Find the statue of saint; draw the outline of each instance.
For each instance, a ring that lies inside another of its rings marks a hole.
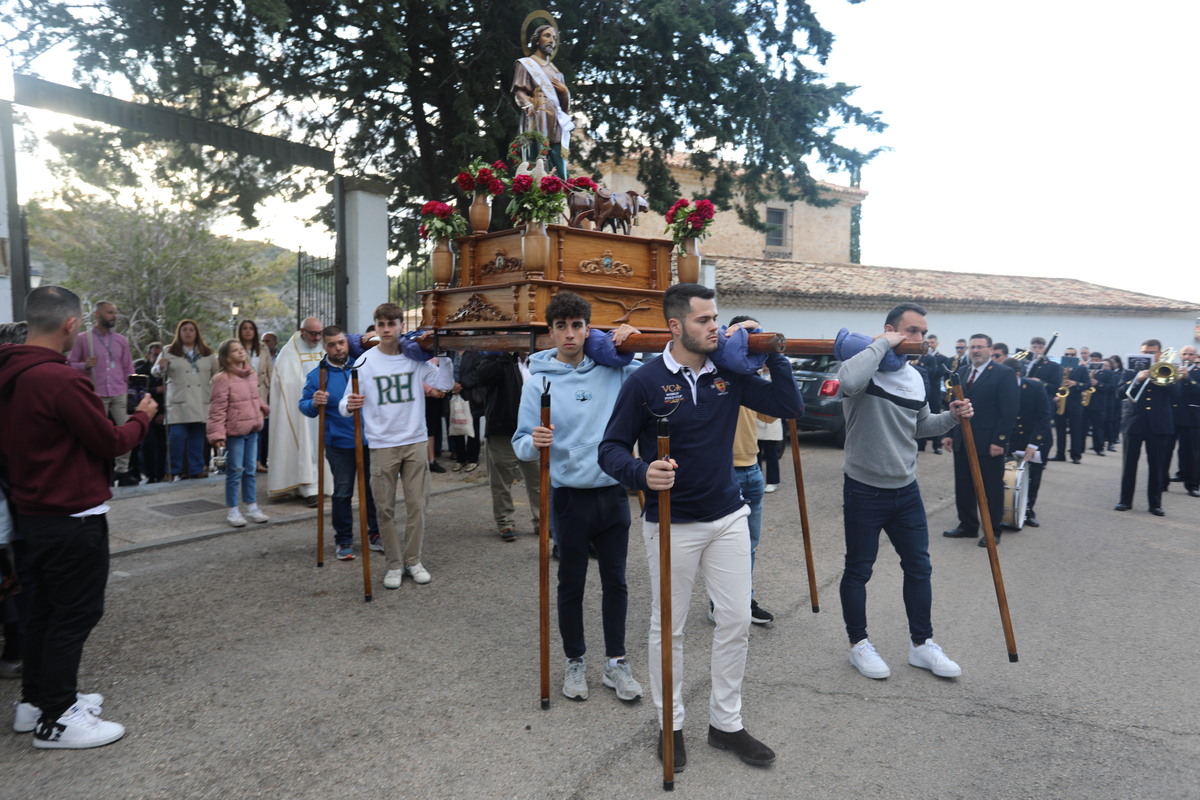
[[[551,164],[561,178],[567,179],[566,160],[571,132],[575,126],[568,113],[570,97],[563,75],[551,62],[557,46],[557,31],[552,25],[541,25],[535,29],[529,40],[531,55],[517,60],[514,67],[512,93],[522,113],[520,131],[537,130],[549,140]]]

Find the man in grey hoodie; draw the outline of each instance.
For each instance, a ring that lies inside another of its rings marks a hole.
[[[896,307],[886,316],[885,331],[856,353],[852,344],[837,354],[842,361],[839,371],[846,424],[844,495],[845,567],[839,590],[850,645],[849,660],[865,677],[880,679],[890,676],[889,668],[867,637],[866,590],[878,552],[879,533],[886,532],[899,556],[904,575],[903,596],[909,624],[909,663],[943,677],[959,677],[961,670],[932,639],[931,606],[932,600],[927,518],[915,476],[917,439],[939,435],[972,414],[970,400],[953,401],[948,411],[931,415],[926,399],[925,383],[917,371],[889,351],[903,342],[921,342],[927,332],[925,310],[909,302]]]

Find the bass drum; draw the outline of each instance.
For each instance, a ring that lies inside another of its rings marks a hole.
[[[1004,480],[1004,514],[1002,520],[1002,525],[1015,530],[1021,530],[1025,522],[1028,499],[1028,479],[1024,462],[1018,459],[1010,459],[1005,463]]]

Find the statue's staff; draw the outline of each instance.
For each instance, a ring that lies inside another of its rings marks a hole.
[[[1010,662],[1018,662],[1018,657],[998,555],[996,544],[977,452],[975,446],[971,423],[969,418],[960,418],[964,446],[968,459],[985,539],[1007,648]],[[950,385],[956,400],[963,400],[964,396],[959,375],[956,371],[949,376]]]
[[[550,705],[550,649],[549,594],[550,514],[550,447],[542,447],[539,454],[540,477],[539,518],[539,635],[541,709],[548,709]],[[550,382],[545,380],[541,396],[540,423],[543,428],[550,428],[551,397],[549,392]]]
[[[326,404],[317,405],[318,419],[318,481],[317,524],[317,567],[323,567],[324,541],[324,499],[325,425]],[[319,378],[318,385],[321,392],[326,392],[326,359],[322,358],[318,364]]]
[[[795,419],[789,419],[788,424],[793,458],[794,470],[802,532],[803,545],[805,554],[812,612],[816,614],[820,612],[808,515],[797,428]]]
[[[354,424],[356,466],[356,476],[359,499],[359,509],[364,591],[364,602],[371,602],[373,598],[371,589],[370,556],[367,503],[364,462],[361,408],[355,408],[353,412]],[[357,367],[353,367],[351,371],[352,391],[354,395],[360,395]],[[320,464],[320,469],[323,477],[324,465]]]
[[[659,537],[659,575],[661,654],[661,678],[663,701],[661,720],[663,787],[665,791],[674,791],[674,730],[673,726],[674,704],[672,651],[673,647],[673,620],[671,586],[671,527],[670,489],[658,491]],[[657,456],[660,461],[670,461],[670,441],[668,418],[660,417],[657,422]]]

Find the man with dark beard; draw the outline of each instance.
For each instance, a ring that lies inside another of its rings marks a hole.
[[[673,663],[682,665],[682,637],[697,572],[702,572],[714,611],[708,741],[711,746],[732,752],[747,764],[765,766],[775,761],[774,751],[749,735],[742,724],[741,691],[747,655],[751,604],[751,567],[748,507],[741,494],[733,469],[733,443],[740,405],[773,417],[796,418],[803,408],[787,358],[777,353],[766,358],[772,381],[719,368],[708,357],[718,349],[717,309],[712,288],[687,283],[673,285],[663,294],[663,312],[673,338],[661,355],[630,376],[623,385],[599,448],[600,468],[623,484],[646,492],[644,538],[653,594],[649,647],[651,690],[662,723],[667,725],[664,692],[671,694],[675,771],[681,771],[686,763],[682,730],[684,715],[681,671],[674,670],[671,687],[664,687],[660,665],[662,640],[659,583],[659,491],[671,490],[670,520]],[[670,420],[670,457],[658,459],[657,422],[663,418]],[[636,444],[641,458],[631,454]]]

